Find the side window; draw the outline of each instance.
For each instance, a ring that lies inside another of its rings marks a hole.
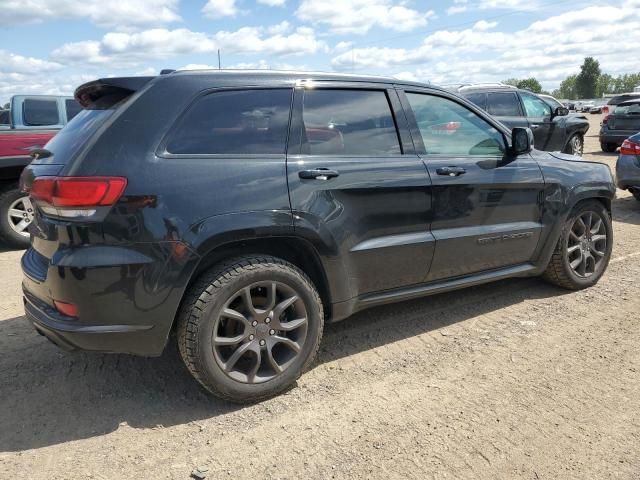
[[[475,113],[461,105],[447,98],[426,94],[406,93],[407,97],[414,114],[425,148],[426,154],[467,155],[502,155],[505,149],[503,135],[496,129]]]
[[[464,95],[466,99],[467,99],[473,103],[480,108],[486,111],[487,110],[486,99],[486,94],[484,93],[472,93],[470,94]]]
[[[285,154],[292,89],[253,89],[217,92],[209,94],[197,100],[189,109],[179,122],[177,127],[170,136],[166,146],[167,152],[175,154]]]
[[[528,117],[542,117],[551,115],[551,107],[541,99],[533,95],[525,93],[521,93],[521,95],[527,118]]]
[[[42,99],[28,98],[23,101],[23,121],[26,126],[43,126],[60,125],[60,121],[57,101],[52,99]]]
[[[367,90],[309,89],[304,92],[303,113],[303,153],[329,155],[387,155],[400,154],[401,150],[396,127],[386,93],[380,90]]]
[[[74,99],[65,99],[65,106],[67,121],[69,121],[73,118],[82,110],[82,106]]]
[[[522,114],[519,101],[516,93],[512,92],[500,92],[498,93],[488,93],[487,98],[487,102],[488,106],[487,110],[491,115],[500,116],[522,116]]]

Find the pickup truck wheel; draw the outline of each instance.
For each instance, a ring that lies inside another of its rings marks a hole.
[[[566,147],[565,152],[566,153],[579,156],[583,155],[584,146],[584,142],[583,137],[579,134],[574,134],[569,140]]]
[[[600,279],[607,267],[611,256],[613,241],[613,233],[610,215],[600,202],[594,200],[581,203],[576,206],[566,222],[554,253],[544,274],[545,279],[554,284],[570,290],[577,290],[592,286]]]
[[[28,227],[33,220],[34,212],[33,207],[28,196],[18,190],[18,186],[14,184],[0,193],[0,241],[11,247],[20,248],[28,248],[30,241],[30,235],[28,231]]]
[[[214,267],[199,278],[185,296],[178,318],[177,334],[180,353],[187,367],[195,378],[210,392],[226,400],[242,403],[258,401],[280,393],[290,387],[309,366],[317,353],[323,329],[323,308],[319,295],[309,278],[295,266],[278,258],[266,256],[252,256],[233,260]]]

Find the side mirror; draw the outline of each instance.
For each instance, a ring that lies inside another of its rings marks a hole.
[[[552,116],[567,116],[569,113],[569,109],[565,107],[557,107],[554,111],[554,115]]]
[[[514,155],[518,155],[527,153],[531,151],[533,147],[534,143],[534,137],[531,129],[527,128],[520,127],[516,127],[512,129],[512,145],[511,150]]]

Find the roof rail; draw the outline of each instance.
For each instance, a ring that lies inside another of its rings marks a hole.
[[[516,86],[510,85],[500,82],[487,82],[483,83],[464,84],[458,87],[458,91],[465,90],[482,89],[486,88],[507,89],[518,89]]]

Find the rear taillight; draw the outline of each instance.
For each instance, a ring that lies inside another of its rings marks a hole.
[[[606,125],[608,122],[609,116],[608,114],[604,116],[602,120],[602,125]]]
[[[78,317],[78,309],[76,305],[71,303],[54,300],[53,302],[57,310],[64,315],[71,317]]]
[[[640,155],[640,144],[634,142],[629,139],[625,139],[620,149],[620,155]]]
[[[96,213],[98,208],[113,206],[123,194],[127,184],[127,179],[122,177],[39,177],[34,180],[29,189],[30,196],[46,214],[64,217],[88,217]]]
[[[606,115],[609,113],[609,108],[606,104],[604,107],[603,105],[601,112]],[[604,118],[603,121],[604,123]]]

